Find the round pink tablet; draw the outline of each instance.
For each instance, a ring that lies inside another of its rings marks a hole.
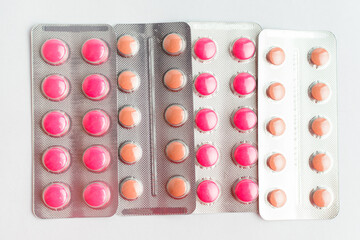
[[[240,60],[247,60],[253,57],[255,53],[255,45],[250,39],[246,38],[240,38],[235,41],[232,47],[232,53],[234,57]]]
[[[196,77],[194,84],[196,90],[200,95],[204,96],[208,96],[214,93],[217,87],[217,81],[215,77],[212,74],[208,73],[202,73]]]
[[[42,199],[45,205],[49,208],[53,210],[59,210],[64,208],[69,204],[71,197],[70,189],[69,188],[66,184],[60,183],[53,183],[49,185],[43,190],[42,197]]]
[[[257,117],[254,111],[248,108],[242,108],[238,110],[233,114],[233,124],[238,130],[243,132],[248,131],[252,129],[256,126],[257,122]]]
[[[84,44],[83,44],[81,52],[84,59],[87,62],[94,65],[98,65],[103,63],[107,61],[109,54],[109,50],[107,45],[103,40],[95,38],[87,40]]]
[[[98,110],[92,110],[86,113],[83,119],[82,123],[85,130],[89,135],[96,136],[101,136],[105,134],[108,130],[110,125],[110,119],[108,115],[102,110],[96,109]]]
[[[242,167],[249,167],[253,165],[257,162],[258,158],[258,153],[256,148],[252,145],[248,143],[243,143],[234,148],[233,153],[233,159],[235,163]]]
[[[218,198],[220,194],[220,189],[219,187],[214,181],[210,180],[203,180],[197,187],[197,194],[198,198],[202,203],[206,204],[210,204],[216,201]]]
[[[214,166],[217,162],[219,158],[219,154],[218,151],[215,146],[214,146],[210,144],[205,144],[201,146],[200,146],[197,151],[196,154],[196,158],[199,164],[204,167],[210,167]]]
[[[60,65],[64,63],[68,58],[69,54],[69,49],[65,42],[62,41],[58,39],[49,39],[42,45],[41,50],[41,55],[44,61],[51,65]]]
[[[250,74],[246,72],[243,72],[234,77],[232,85],[233,91],[236,94],[243,97],[253,93],[256,87],[256,81],[254,77]]]
[[[195,121],[196,125],[200,131],[207,132],[212,130],[215,129],[216,126],[218,122],[218,118],[216,113],[213,110],[205,108],[206,109],[202,109],[196,114]]]
[[[69,166],[71,161],[70,155],[68,151],[68,150],[63,147],[59,146],[54,146],[49,148],[43,153],[42,158],[42,162],[44,166],[49,172],[56,173],[61,173],[68,169]]]
[[[42,81],[41,88],[42,92],[47,99],[54,101],[60,101],[66,98],[68,94],[70,89],[68,80],[64,77],[59,75],[52,75],[47,77]]]
[[[86,97],[92,100],[100,100],[104,99],[107,95],[109,91],[109,83],[107,79],[103,76],[99,74],[92,74],[94,75],[87,76],[84,80],[82,86],[82,90]]]
[[[60,137],[66,134],[68,131],[70,127],[70,120],[68,116],[65,112],[56,110],[46,113],[42,119],[42,127],[46,134],[47,134],[53,137]]]
[[[86,149],[83,155],[83,162],[87,169],[94,172],[102,172],[106,170],[110,163],[110,154],[106,148],[100,145],[96,145],[90,147]]]
[[[111,193],[109,187],[103,182],[93,182],[88,185],[85,189],[83,193],[83,198],[85,202],[89,207],[97,209],[98,208],[102,208],[106,206],[109,202],[110,201]]]
[[[235,183],[233,189],[233,193],[236,199],[243,203],[247,204],[252,202],[256,200],[258,196],[258,184],[250,179],[241,179]]]
[[[201,38],[197,40],[194,46],[194,52],[197,58],[202,61],[207,61],[211,59],[215,56],[216,52],[217,51],[215,42],[209,38]]]

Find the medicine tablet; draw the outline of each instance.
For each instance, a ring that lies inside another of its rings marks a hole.
[[[179,140],[174,140],[170,142],[169,142],[166,147],[165,150],[166,157],[171,161],[176,163],[180,163],[182,162],[188,157],[189,153],[189,149],[188,147],[183,141]]]
[[[102,208],[106,206],[109,202],[111,197],[111,193],[109,188],[106,183],[102,182],[93,182],[88,185],[83,192],[83,198],[86,204],[90,207],[96,209]]]
[[[164,116],[167,123],[171,126],[175,127],[179,127],[183,125],[186,122],[187,118],[188,118],[186,109],[182,106],[177,104],[172,104],[174,105],[171,105],[166,108]]]
[[[268,157],[267,162],[267,166],[272,170],[276,172],[280,172],[281,171],[285,168],[286,164],[286,159],[283,154],[277,153],[275,153]]]
[[[53,183],[49,185],[43,190],[42,197],[42,199],[45,205],[49,208],[53,210],[60,210],[66,207],[70,203],[71,197],[70,189],[69,188],[66,184],[62,183]]]
[[[82,90],[86,97],[92,100],[101,100],[105,98],[109,92],[109,88],[110,89],[108,80],[103,76],[99,74],[92,74],[94,75],[87,76],[84,80],[82,84]]]
[[[250,74],[246,72],[243,72],[238,74],[233,78],[232,87],[233,92],[237,95],[243,97],[247,96],[254,92],[256,88],[256,81],[254,77]]]
[[[69,131],[70,125],[70,120],[68,116],[65,112],[56,110],[46,113],[42,119],[42,127],[45,133],[53,137],[60,137],[64,135]]]
[[[165,52],[170,55],[175,56],[179,55],[184,51],[185,47],[185,42],[183,38],[178,34],[174,33],[170,33],[172,34],[169,34],[164,38],[162,46]]]
[[[196,78],[194,83],[195,89],[200,96],[208,96],[212,94],[216,91],[217,87],[217,81],[215,77],[212,74],[208,73],[203,73],[199,75]]]
[[[219,197],[220,193],[220,189],[218,185],[214,181],[210,180],[204,180],[198,184],[197,189],[197,196],[200,201],[205,204],[211,204],[215,202]]]
[[[267,89],[266,93],[269,98],[275,101],[279,101],[283,99],[285,95],[285,88],[282,83],[274,82],[276,83],[272,83]]]
[[[118,39],[117,46],[118,53],[123,57],[131,57],[135,55],[139,50],[139,44],[138,40],[134,37],[129,35],[125,35],[123,36],[122,36]]]
[[[234,195],[237,200],[243,203],[248,204],[253,202],[257,199],[258,195],[258,187],[257,183],[250,179],[239,179],[234,185],[232,190]]]
[[[84,59],[84,60],[90,64],[94,65],[98,65],[103,63],[106,62],[109,56],[109,50],[107,45],[103,40],[95,38],[87,40],[84,44],[83,44],[81,52]]]
[[[118,77],[118,86],[120,90],[126,93],[130,93],[135,91],[139,88],[140,84],[140,79],[138,75],[134,72],[127,70],[121,72]]]
[[[319,137],[321,137],[328,134],[330,131],[330,127],[331,129],[330,123],[327,119],[322,117],[318,117],[311,121],[311,125],[310,129],[313,134]]]
[[[284,191],[280,189],[275,189],[277,190],[274,190],[269,193],[268,192],[267,198],[268,202],[274,207],[276,208],[280,208],[284,206],[287,200],[287,199],[286,195]]]
[[[186,83],[186,78],[183,72],[178,69],[171,69],[167,71],[164,76],[164,85],[171,91],[175,92],[179,91],[183,89]]]
[[[201,146],[200,146],[197,151],[196,154],[196,159],[200,166],[205,167],[213,167],[217,162],[219,158],[219,153],[216,147],[210,144],[205,144]]]
[[[321,188],[319,188],[313,191],[312,192],[311,197],[311,201],[315,207],[324,208],[324,207],[328,207],[331,203],[333,199],[332,195],[328,190]]]
[[[108,130],[110,126],[110,119],[107,113],[103,112],[105,111],[98,109],[96,110],[92,110],[88,112],[87,112],[83,118],[82,122],[84,130],[90,135],[95,136],[101,136],[105,134]]]
[[[310,165],[312,168],[314,170],[318,172],[324,172],[330,169],[332,162],[330,156],[324,153],[317,153],[317,154],[312,156],[311,159]]]
[[[252,145],[248,143],[243,143],[233,148],[232,155],[232,156],[234,163],[242,167],[250,167],[256,163],[258,159],[258,152],[256,148]]]
[[[130,201],[135,200],[141,196],[143,192],[143,185],[137,180],[135,178],[129,177],[130,178],[126,178],[121,182],[120,187],[120,195],[125,199]]]
[[[95,172],[101,172],[105,171],[108,166],[109,166],[111,157],[110,158],[110,154],[108,151],[104,146],[100,145],[95,145],[86,149],[83,155],[82,159],[85,166],[88,170]]]
[[[274,136],[280,136],[285,132],[286,126],[284,121],[280,118],[274,118],[270,120],[267,125],[267,131]]]
[[[324,101],[328,99],[330,95],[330,88],[324,83],[315,83],[311,88],[311,97],[315,100],[321,102],[319,101]]]
[[[166,185],[166,189],[168,193],[172,198],[177,199],[181,199],[187,196],[190,190],[190,185],[189,183],[184,177],[180,176],[174,176],[169,179]]]
[[[41,50],[41,55],[44,61],[51,65],[55,65],[55,66],[63,64],[68,58],[69,56],[69,49],[66,43],[61,40],[57,39],[49,39],[42,45]]]
[[[119,156],[121,161],[129,165],[134,164],[142,158],[142,149],[138,144],[129,141],[122,144],[119,149]]]
[[[266,57],[268,62],[269,62],[274,65],[281,65],[285,60],[285,53],[282,48],[276,47],[274,48],[273,48],[267,53]]]
[[[47,77],[42,81],[41,88],[42,92],[46,98],[52,101],[60,101],[65,99],[68,95],[70,88],[68,80],[64,77],[60,75],[52,75]]]
[[[196,57],[197,58],[201,61],[207,61],[211,59],[215,56],[217,49],[215,42],[209,38],[201,38],[197,40],[194,46],[194,53]]]
[[[197,112],[196,116],[195,117],[195,122],[198,129],[203,132],[208,132],[214,130],[217,125],[218,121],[218,119],[217,115],[214,111],[210,109],[204,108]]]
[[[311,63],[317,66],[318,67],[326,65],[328,62],[330,57],[328,51],[326,49],[322,48],[315,48],[311,53],[310,59]]]
[[[54,146],[47,149],[46,149],[42,156],[42,161],[43,165],[49,172],[56,173],[61,173],[67,170],[70,164],[71,160],[71,158],[68,150],[63,147],[59,146]]]
[[[141,115],[139,110],[131,106],[125,106],[121,108],[119,112],[119,122],[122,127],[127,128],[132,128],[139,124],[141,120]]]
[[[257,122],[257,117],[254,111],[249,108],[240,108],[240,109],[236,111],[233,115],[232,122],[234,127],[238,130],[242,132],[245,132],[251,130],[256,126]]]
[[[238,38],[233,44],[232,49],[232,53],[234,57],[240,60],[247,60],[252,58],[255,54],[256,49],[255,46],[254,42],[247,38]]]

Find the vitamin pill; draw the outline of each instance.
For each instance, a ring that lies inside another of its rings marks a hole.
[[[318,67],[325,65],[328,63],[330,57],[328,51],[326,49],[322,48],[315,48],[311,53],[310,59],[311,63],[317,66]]]
[[[195,121],[196,125],[199,130],[203,132],[208,132],[214,130],[217,125],[218,121],[218,119],[217,115],[213,110],[205,108],[206,109],[202,109],[196,114]]]
[[[216,45],[214,41],[208,38],[201,38],[197,40],[194,46],[194,53],[197,58],[201,61],[207,61],[211,59],[215,56],[217,49]]]
[[[68,116],[65,112],[56,110],[57,111],[53,111],[46,113],[42,119],[42,127],[46,134],[47,134],[53,137],[60,137],[66,134],[68,131],[70,127],[70,120]]]
[[[186,83],[186,78],[183,72],[177,69],[171,69],[167,71],[164,76],[164,85],[171,91],[177,92],[184,88],[184,87]]]
[[[101,172],[106,170],[110,163],[110,154],[106,148],[100,145],[97,145],[87,148],[83,154],[83,162],[87,169],[94,172]]]
[[[232,87],[233,92],[241,97],[246,96],[254,92],[256,88],[256,81],[254,77],[250,74],[246,72],[241,72],[243,73],[240,73],[233,78]]]
[[[171,33],[166,36],[163,41],[162,46],[165,52],[170,55],[175,56],[179,55],[180,54],[184,51],[185,47],[185,42],[183,38],[178,34],[174,33]]]
[[[249,167],[253,165],[257,162],[258,158],[258,154],[257,150],[253,145],[246,143],[242,143],[234,148],[232,152],[232,155],[234,163],[242,167]]]
[[[267,198],[268,202],[274,207],[276,208],[280,208],[284,206],[287,200],[287,199],[286,195],[284,191],[280,189],[275,189],[277,190],[274,190],[269,193],[268,192]]]
[[[109,188],[106,183],[102,182],[93,182],[88,185],[83,192],[83,198],[86,204],[90,207],[96,209],[105,207],[109,202],[111,197],[111,193]]]
[[[186,109],[182,106],[180,105],[174,104],[167,107],[164,114],[166,122],[171,126],[175,127],[179,127],[183,125],[186,122],[187,118],[187,113]]]
[[[139,111],[135,108],[131,106],[125,106],[119,110],[119,122],[122,127],[127,128],[132,128],[139,124],[141,120],[141,115]]]
[[[140,160],[142,157],[142,149],[138,144],[131,142],[124,142],[120,147],[119,152],[119,156],[122,162],[129,165],[133,164]]]
[[[317,83],[311,87],[311,96],[314,100],[318,101],[322,101],[327,100],[330,95],[330,90],[328,86],[324,83]]]
[[[69,166],[71,161],[70,155],[68,150],[63,147],[59,146],[54,146],[45,150],[45,151],[42,156],[42,161],[43,165],[49,172],[56,173],[61,173],[68,169]]]
[[[284,98],[285,94],[285,88],[281,83],[275,82],[277,83],[272,83],[267,89],[266,93],[269,98],[275,101],[278,101]]]
[[[177,163],[183,162],[188,156],[189,155],[189,151],[188,147],[183,141],[179,140],[174,140],[170,142],[169,142],[166,147],[165,150],[166,157],[171,161]]]
[[[217,85],[217,81],[215,77],[212,74],[208,73],[203,73],[199,75],[196,78],[194,83],[195,89],[201,96],[208,96],[212,94],[216,91]]]
[[[282,154],[278,153],[275,153],[268,157],[267,162],[267,166],[272,170],[276,172],[280,172],[281,171],[285,168],[286,164],[286,159]]]
[[[54,101],[59,101],[64,100],[67,96],[69,92],[70,88],[68,80],[64,77],[59,75],[52,75],[47,77],[42,81],[41,88],[42,92],[47,99]]]
[[[197,189],[197,196],[200,201],[205,204],[210,204],[215,202],[218,198],[220,194],[220,189],[218,185],[214,181],[210,180],[203,180],[202,182],[198,184]]]
[[[105,111],[98,109],[96,110],[92,110],[88,112],[87,112],[83,118],[82,122],[84,130],[90,135],[95,136],[101,136],[105,134],[108,130],[110,126],[110,119],[107,113],[103,112]]]
[[[285,53],[282,48],[276,47],[274,48],[273,48],[268,52],[266,57],[269,62],[274,65],[281,65],[285,60]]]
[[[253,202],[257,199],[258,195],[258,187],[257,183],[250,179],[240,179],[234,184],[233,189],[233,193],[236,199],[241,202],[247,204]]]
[[[43,190],[42,197],[42,199],[45,205],[49,208],[53,210],[59,210],[64,208],[69,204],[71,199],[71,195],[69,187],[65,184],[61,183],[53,183],[49,185]]]
[[[124,92],[129,93],[136,91],[139,88],[140,84],[140,80],[138,75],[134,72],[126,70],[121,72],[118,77],[118,86],[120,90]]]
[[[324,153],[319,153],[317,154],[312,156],[312,158],[310,164],[312,168],[313,169],[318,172],[324,172],[328,170],[331,166],[331,157]]]
[[[196,154],[196,159],[200,166],[205,167],[210,167],[214,166],[217,162],[219,158],[219,153],[216,147],[210,144],[205,144],[201,146],[200,146],[197,151]]]
[[[106,62],[109,56],[109,50],[107,45],[103,40],[95,38],[87,40],[84,44],[83,44],[81,52],[84,59],[84,60],[90,64],[94,65],[98,65],[103,63]]]
[[[103,76],[99,74],[92,74],[94,75],[87,76],[84,80],[82,84],[82,90],[86,97],[92,100],[101,100],[105,98],[109,92],[109,83],[107,79]]]
[[[255,53],[255,45],[250,39],[246,38],[238,38],[233,44],[232,49],[232,53],[234,57],[240,60],[247,60],[253,57]]]
[[[143,185],[137,180],[135,178],[129,177],[130,178],[126,178],[121,182],[120,187],[120,195],[125,199],[130,201],[135,200],[141,196],[143,192]]]
[[[254,111],[249,108],[240,108],[240,109],[236,111],[233,115],[232,122],[234,127],[238,130],[244,132],[248,131],[252,129],[256,126],[257,122],[257,117]]]
[[[270,120],[267,125],[267,131],[274,136],[280,136],[285,132],[286,126],[284,121],[280,118],[274,118]]]
[[[315,135],[319,137],[321,137],[328,134],[330,131],[330,123],[327,119],[320,117],[318,117],[311,121],[311,132]]]
[[[327,207],[331,204],[332,200],[332,195],[328,190],[321,188],[317,188],[319,189],[314,190],[311,195],[311,200],[314,206],[321,208]]]
[[[172,198],[179,199],[183,198],[187,196],[190,190],[190,185],[189,183],[184,177],[180,176],[174,176],[169,179],[166,185],[166,188],[168,193]]]
[[[117,46],[118,53],[123,57],[131,57],[135,55],[139,50],[139,44],[138,40],[134,37],[129,35],[125,35],[123,36],[122,36],[118,39]]]
[[[55,66],[63,64],[68,58],[69,56],[69,49],[66,43],[61,40],[57,39],[49,39],[42,45],[41,50],[41,55],[44,61],[51,65],[55,65]]]

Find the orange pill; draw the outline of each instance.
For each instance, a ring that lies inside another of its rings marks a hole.
[[[314,206],[321,208],[327,207],[331,204],[332,200],[332,196],[330,192],[328,190],[320,188],[317,189],[312,192],[312,194],[311,199]]]
[[[125,199],[130,201],[134,200],[138,198],[142,195],[143,189],[143,185],[136,179],[132,177],[128,177],[123,180],[120,185],[120,195]]]
[[[170,33],[172,34],[169,34],[164,38],[163,43],[162,45],[165,52],[170,55],[175,56],[180,54],[184,51],[185,45],[184,39],[178,34],[174,33]]]
[[[127,128],[132,128],[139,124],[139,123],[141,119],[141,115],[139,111],[135,108],[131,106],[125,106],[121,108],[119,112],[119,122],[122,127]]]
[[[165,119],[168,124],[174,127],[178,127],[182,125],[186,122],[187,118],[187,113],[184,107],[180,105],[175,104],[167,107],[167,108],[165,111]]]
[[[324,83],[316,83],[316,84],[312,86],[311,91],[311,95],[314,100],[318,101],[322,101],[327,100],[330,94],[330,88]]]
[[[121,72],[118,77],[118,86],[121,91],[128,93],[133,92],[139,88],[140,82],[139,76],[134,72],[126,70]]]
[[[140,146],[137,144],[129,141],[124,143],[120,146],[119,152],[119,156],[121,160],[122,161],[126,164],[128,164],[130,165],[135,163],[141,159],[142,155],[142,150]]]
[[[284,191],[280,189],[277,189],[270,192],[267,197],[268,202],[274,207],[279,208],[285,205],[286,201],[287,201],[287,197]]]
[[[268,52],[266,57],[269,62],[274,65],[281,65],[285,60],[285,53],[282,48],[276,47],[274,48],[273,48]]]
[[[286,126],[284,121],[280,118],[273,118],[273,119],[269,121],[267,125],[267,129],[269,133],[275,136],[279,136],[283,134],[285,132]]]
[[[329,133],[330,131],[330,122],[326,119],[321,117],[315,118],[317,119],[312,120],[311,125],[311,132],[317,136],[321,137]]]
[[[171,69],[165,73],[164,78],[164,85],[171,91],[175,91],[173,92],[180,91],[185,86],[186,82],[186,78],[183,72],[177,69]]]
[[[276,154],[272,154],[267,160],[267,164],[270,169],[276,172],[280,172],[281,171],[285,168],[286,164],[286,160],[284,156],[283,155],[279,153],[274,153]]]
[[[273,100],[278,101],[284,98],[285,94],[285,88],[281,83],[275,82],[277,83],[273,83],[268,87],[266,92],[267,96]]]
[[[314,169],[315,171],[322,172],[327,171],[331,166],[331,157],[324,153],[319,153],[315,155],[313,155],[313,156],[310,164],[313,170]]]
[[[178,163],[182,162],[188,157],[189,151],[188,147],[187,146],[183,141],[179,140],[173,140],[167,144],[165,151],[165,153],[168,159],[173,162]]]
[[[173,176],[175,177],[171,177],[167,183],[166,188],[168,193],[172,198],[179,199],[183,198],[187,196],[190,190],[190,186],[189,183],[184,177],[180,176]]]
[[[124,35],[119,38],[117,44],[118,53],[122,56],[125,57],[131,57],[135,55],[138,52],[139,48],[139,44],[136,38],[133,37],[129,35]]]
[[[317,66],[322,66],[328,63],[330,57],[328,51],[326,49],[322,48],[315,48],[311,53],[310,59],[311,63]]]

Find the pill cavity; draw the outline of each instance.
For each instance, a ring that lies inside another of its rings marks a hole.
[[[171,161],[177,163],[183,162],[188,156],[189,155],[189,151],[188,147],[183,141],[179,140],[174,140],[170,142],[169,142],[166,147],[165,150],[166,157]]]
[[[92,110],[86,113],[84,117],[83,118],[82,122],[84,130],[90,135],[95,136],[101,136],[107,133],[108,130],[110,126],[110,119],[107,113],[106,113],[102,110],[98,109],[96,110]]]
[[[285,86],[284,88],[283,84],[276,82],[277,83],[272,83],[267,89],[266,93],[269,98],[275,101],[279,101],[283,99],[285,95]]]
[[[44,61],[51,65],[57,66],[62,64],[65,63],[69,56],[69,49],[66,43],[61,40],[57,39],[49,39],[42,45],[41,50],[41,55]]]
[[[183,72],[178,69],[171,69],[167,71],[164,76],[164,85],[171,91],[175,92],[179,91],[183,89],[186,83],[186,78]]]
[[[70,125],[70,120],[68,116],[65,112],[56,110],[57,111],[52,111],[45,114],[42,119],[42,128],[47,135],[54,137],[60,137],[64,135],[69,131]]]
[[[109,92],[109,88],[110,89],[108,80],[103,75],[97,74],[93,74],[91,75],[86,77],[83,82],[82,85],[82,90],[85,96],[90,99],[93,100],[101,100],[105,98]]]
[[[117,48],[119,55],[121,55],[123,57],[131,57],[135,55],[139,50],[139,44],[138,40],[134,37],[129,35],[124,35],[119,38],[117,44]]]
[[[281,65],[285,60],[285,53],[283,49],[278,47],[274,47],[267,53],[266,57],[268,62],[274,65]]]
[[[310,129],[312,133],[313,134],[318,137],[321,137],[328,134],[330,131],[331,125],[330,127],[330,123],[326,118],[320,117],[318,117],[314,119],[311,121],[310,127],[311,125]]]
[[[284,191],[280,189],[276,189],[268,193],[267,198],[268,202],[274,207],[276,208],[280,208],[284,206],[287,200],[287,197]]]
[[[196,154],[196,159],[200,166],[205,167],[213,167],[217,162],[219,158],[219,153],[216,147],[210,144],[205,144],[201,146],[200,146],[197,151]]]
[[[318,172],[324,172],[330,169],[332,162],[330,156],[325,153],[319,153],[312,155],[312,156],[310,160],[310,165],[312,169]]]
[[[319,102],[324,101],[328,99],[330,95],[330,88],[324,83],[315,83],[311,88],[311,96],[315,101]]]
[[[122,144],[119,149],[119,156],[121,161],[129,165],[134,164],[142,158],[142,149],[137,143],[131,142],[126,142]]]
[[[185,48],[185,42],[183,38],[178,34],[174,33],[170,33],[164,38],[162,46],[164,51],[168,54],[174,56],[180,55],[184,50]]]
[[[286,126],[284,121],[280,118],[274,118],[270,120],[267,125],[267,131],[274,136],[280,136],[285,132]]]
[[[286,164],[286,159],[283,154],[277,153],[275,153],[268,157],[267,161],[267,165],[272,171],[279,172],[283,170],[285,168]]]
[[[256,163],[258,159],[258,152],[256,148],[252,145],[248,143],[243,143],[239,145],[238,145],[233,148],[232,155],[233,160],[236,165],[243,167],[250,167]]]
[[[69,188],[66,184],[62,183],[53,183],[49,185],[43,190],[42,197],[42,199],[45,205],[49,208],[53,210],[59,210],[63,209],[67,206],[69,205],[71,198],[71,193]]]
[[[200,96],[208,96],[212,94],[216,91],[217,87],[217,81],[215,77],[212,74],[208,73],[203,73],[199,75],[196,78],[194,83],[195,89]]]
[[[317,67],[320,67],[326,65],[329,61],[330,56],[327,50],[323,48],[316,48],[311,52],[310,59],[311,63]]]
[[[70,164],[71,160],[70,154],[68,150],[63,147],[59,146],[54,146],[45,150],[45,151],[42,156],[42,163],[46,170],[53,173],[61,173],[67,170]]]
[[[215,56],[217,49],[215,42],[209,38],[201,38],[197,40],[194,46],[194,53],[197,59],[201,61],[206,61],[210,60]]]
[[[215,182],[211,180],[204,180],[198,184],[197,189],[197,196],[201,203],[206,204],[211,204],[215,202],[219,197],[220,193],[220,189],[216,182]]]
[[[83,198],[86,204],[90,207],[96,209],[102,208],[106,207],[109,202],[111,197],[111,193],[109,188],[106,183],[102,182],[94,182],[86,186],[86,187],[83,192]]]
[[[118,86],[121,91],[126,93],[130,93],[135,91],[139,88],[140,84],[140,79],[138,75],[135,72],[127,70],[121,72],[118,77]]]
[[[218,121],[218,119],[217,114],[213,110],[205,108],[206,109],[202,109],[199,111],[198,112],[195,117],[195,122],[198,129],[202,132],[208,132],[214,130],[217,125]]]
[[[85,166],[89,171],[98,172],[102,172],[106,170],[110,163],[111,158],[109,152],[104,146],[100,145],[95,145],[86,149],[83,154],[83,162]]]
[[[143,186],[141,182],[134,178],[130,177],[128,178],[126,178],[121,182],[120,187],[120,195],[126,200],[132,201],[137,199],[142,195],[143,191]]]
[[[119,117],[118,117],[120,125],[125,128],[132,128],[139,124],[141,120],[141,114],[139,110],[134,107],[130,106],[125,106],[121,108],[119,112]]]
[[[247,38],[238,38],[233,44],[232,49],[232,53],[234,57],[242,61],[251,59],[255,54],[255,50],[256,50],[254,42]]]
[[[168,180],[166,187],[168,193],[171,197],[175,199],[179,199],[183,198],[187,196],[190,190],[190,185],[189,183],[184,177],[180,176],[174,176]]]
[[[70,87],[68,80],[64,77],[60,75],[53,75],[46,77],[43,81],[41,85],[41,89],[44,96],[48,99],[52,101],[59,101],[63,100],[67,97],[69,93]]]
[[[165,111],[165,119],[168,124],[173,127],[179,127],[183,125],[186,121],[188,116],[187,113],[186,109],[181,105],[175,104],[168,106]]]
[[[232,87],[233,92],[237,95],[241,97],[244,97],[249,95],[255,91],[256,87],[256,81],[254,77],[250,74],[246,72],[241,72],[243,73],[240,73],[233,78]]]
[[[81,52],[82,52],[83,59],[90,64],[94,65],[98,65],[103,63],[107,61],[109,56],[109,50],[107,44],[102,40],[100,39],[94,38],[88,40],[83,44]]]
[[[257,117],[255,113],[252,109],[248,108],[239,108],[233,115],[232,122],[234,127],[238,130],[242,132],[246,132],[253,129],[256,126],[257,122]]]
[[[242,203],[247,204],[254,202],[257,199],[258,195],[258,187],[257,183],[250,179],[244,178],[246,179],[241,179],[236,182],[233,187],[232,191],[235,198]]]
[[[319,208],[323,208],[328,207],[331,203],[333,199],[332,195],[327,189],[321,188],[316,188],[318,189],[313,190],[311,194],[311,201],[314,206]]]

